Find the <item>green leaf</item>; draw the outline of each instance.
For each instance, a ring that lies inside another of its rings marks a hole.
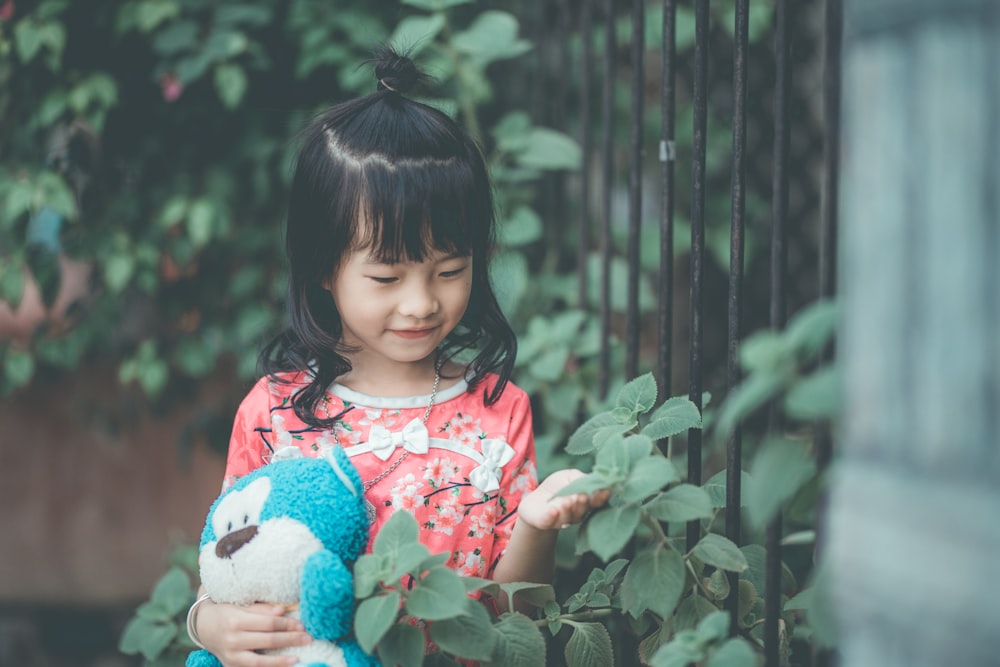
[[[489,268],[490,274],[490,282],[494,287],[499,305],[505,314],[510,315],[515,312],[527,289],[530,272],[527,261],[522,252],[502,251],[497,253]]]
[[[805,362],[813,360],[826,346],[832,338],[835,332],[839,316],[839,311],[837,303],[828,299],[822,299],[812,303],[797,314],[789,321],[784,334],[788,343],[798,354],[799,360]]]
[[[745,371],[771,370],[783,367],[794,360],[794,351],[780,332],[765,330],[753,334],[745,338],[740,344],[739,349],[740,365]]]
[[[516,154],[516,162],[521,168],[547,170],[578,170],[582,159],[582,154],[579,144],[572,138],[565,134],[551,129],[535,127],[530,130],[528,140],[523,150]]]
[[[17,310],[23,295],[25,283],[25,275],[23,267],[17,261],[10,261],[0,260],[0,301],[6,302],[12,309]]]
[[[653,407],[657,398],[657,386],[652,373],[647,373],[628,382],[620,389],[616,397],[615,408],[625,408],[632,415],[644,414]]]
[[[543,584],[531,582],[512,582],[500,584],[500,588],[505,592],[509,600],[526,602],[536,607],[542,607],[549,602],[555,600],[555,593],[553,587],[549,584]]]
[[[394,559],[405,545],[418,541],[419,529],[415,519],[407,512],[393,512],[388,520],[378,532],[373,543],[372,553],[378,556],[386,556]]]
[[[402,4],[417,7],[429,11],[442,11],[452,7],[473,2],[475,0],[402,0]]]
[[[787,415],[792,418],[804,421],[822,419],[833,419],[839,415],[841,407],[841,388],[836,367],[830,366],[819,370],[793,384],[784,398],[784,408]]]
[[[33,376],[35,371],[35,361],[33,356],[28,352],[14,348],[9,348],[4,359],[4,374],[8,382],[14,387],[21,387],[27,385]]]
[[[691,594],[684,598],[678,606],[674,618],[674,626],[679,635],[685,631],[693,631],[703,618],[718,611],[718,607],[701,595]],[[696,633],[692,633],[694,637],[698,637]]]
[[[604,474],[596,472],[586,474],[574,480],[555,493],[552,497],[561,497],[579,493],[589,495],[597,491],[603,490],[613,486],[616,480],[608,477]]]
[[[532,360],[529,367],[532,374],[540,380],[552,382],[556,381],[563,377],[566,373],[567,362],[571,351],[567,345],[556,345],[544,351]]]
[[[454,34],[451,41],[452,47],[461,53],[470,56],[482,66],[498,60],[513,58],[531,50],[530,42],[518,38],[519,23],[511,13],[495,10],[488,10],[479,14],[467,30]]]
[[[354,626],[357,640],[359,644],[365,652],[370,654],[374,648],[378,644],[395,621],[400,607],[401,597],[400,593],[393,591],[363,600],[356,609]]]
[[[715,600],[722,600],[729,596],[731,587],[727,573],[722,570],[716,569],[710,576],[706,588],[711,593]]]
[[[701,660],[705,656],[700,640],[694,632],[689,630],[682,630],[676,634],[672,641],[658,649],[650,661],[650,667],[686,667]]]
[[[416,617],[432,621],[454,617],[461,613],[463,601],[466,597],[466,590],[457,573],[449,568],[441,566],[429,571],[423,578],[419,579],[407,597],[406,610]]]
[[[525,204],[514,209],[508,217],[504,219],[498,227],[498,243],[505,247],[515,247],[527,245],[536,241],[542,237],[543,229],[541,218],[536,211]]]
[[[748,520],[756,527],[764,527],[786,502],[816,474],[816,464],[804,444],[784,439],[771,439],[762,443],[755,454],[750,467],[753,474],[744,491]]]
[[[603,561],[607,561],[621,550],[633,535],[641,517],[640,507],[633,505],[610,507],[601,510],[592,515],[587,525],[588,536],[593,552],[600,557]]]
[[[684,587],[686,572],[682,557],[671,548],[656,548],[641,551],[628,567],[621,586],[621,598],[622,608],[634,617],[638,617],[645,610],[651,610],[663,619],[668,618],[676,606]]]
[[[651,495],[680,479],[680,475],[671,461],[662,456],[653,455],[646,458],[636,465],[633,465],[628,477],[622,486],[621,493],[624,500],[629,503],[641,502]]]
[[[214,84],[220,99],[229,110],[239,107],[248,87],[248,78],[242,66],[231,62],[227,62],[216,65],[214,73]]]
[[[600,623],[571,623],[573,633],[566,645],[564,654],[568,665],[575,667],[608,667],[614,664],[614,653],[610,635],[604,625]]]
[[[594,436],[600,431],[608,428],[615,429],[620,428],[619,433],[623,433],[630,428],[622,424],[612,416],[611,412],[603,412],[595,415],[586,421],[570,436],[566,448],[567,453],[579,455],[587,454],[595,450]]]
[[[430,637],[441,649],[450,653],[471,660],[490,660],[497,642],[497,637],[493,629],[490,615],[481,603],[467,598],[461,614],[453,618],[440,620],[430,624]]]
[[[161,605],[167,612],[171,616],[179,613],[188,607],[191,601],[193,591],[189,576],[179,566],[170,568],[159,580],[155,586],[150,599]]]
[[[700,519],[708,519],[713,517],[715,513],[711,498],[704,489],[690,484],[681,484],[666,491],[648,503],[645,507],[648,512],[661,521],[674,522],[685,522]]]
[[[729,630],[729,613],[726,611],[714,611],[701,619],[697,624],[696,631],[706,643],[713,642],[726,636]]]
[[[594,471],[602,473],[613,479],[625,479],[631,466],[631,459],[627,442],[620,434],[614,434],[607,442],[601,445],[595,458]]]
[[[423,664],[425,647],[425,639],[423,630],[404,622],[393,624],[378,645],[378,655],[382,665],[401,665],[405,667],[419,667]]]
[[[121,253],[116,253],[107,258],[103,264],[104,280],[110,291],[114,294],[122,292],[127,285],[135,270],[135,258],[129,254]]]
[[[737,545],[727,538],[719,534],[709,533],[694,547],[693,554],[706,564],[728,571],[741,572],[747,569],[748,565],[744,556]]]
[[[521,614],[514,613],[505,615],[493,626],[498,638],[491,660],[483,662],[483,667],[509,667],[515,665],[519,667],[546,667],[546,645],[545,638],[532,620]]]
[[[722,469],[703,484],[702,487],[709,495],[711,499],[713,507],[720,508],[725,508],[727,504],[727,469]],[[745,498],[745,494],[742,490],[746,489],[750,477],[747,472],[741,471],[740,475],[741,485],[741,495],[740,493],[741,506],[745,506],[746,502]]]
[[[716,432],[721,437],[727,437],[739,422],[748,417],[770,400],[780,391],[788,380],[790,371],[770,370],[760,370],[749,375],[746,379],[730,392],[720,409],[716,424]]]
[[[749,643],[745,639],[737,637],[728,640],[712,653],[704,667],[756,667],[760,662],[757,654]]]
[[[666,401],[654,411],[648,424],[642,429],[641,433],[655,440],[670,437],[688,430],[701,427],[701,415],[696,405],[686,397],[672,397]]]
[[[355,597],[360,599],[366,597],[372,593],[381,581],[387,579],[389,574],[389,569],[383,565],[384,558],[370,554],[363,554],[356,562],[353,569],[355,593]]]
[[[407,574],[418,576],[424,571],[432,569],[436,565],[440,564],[442,553],[431,556],[427,547],[418,542],[401,545],[393,561],[393,569],[386,579],[397,580]],[[443,554],[446,561],[447,555]]]
[[[432,43],[445,25],[446,21],[444,15],[440,13],[435,13],[429,16],[408,16],[399,22],[389,39],[389,43],[402,50],[408,52],[411,57],[415,56]]]

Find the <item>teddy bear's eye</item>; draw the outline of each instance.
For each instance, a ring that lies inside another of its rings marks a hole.
[[[248,525],[249,521],[249,517],[248,515],[244,515],[244,526]]]
[[[233,524],[231,523],[233,522],[228,522],[226,531],[227,533],[232,531]]]

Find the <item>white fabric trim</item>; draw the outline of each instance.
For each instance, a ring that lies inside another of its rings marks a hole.
[[[475,488],[482,492],[488,492],[498,490],[503,468],[513,457],[515,452],[511,446],[502,439],[488,439],[481,441],[483,450],[487,452],[487,456],[472,448],[447,439],[437,438],[430,438],[428,442],[429,449],[436,449],[448,451],[465,457],[477,463],[477,467],[470,473],[470,480]],[[351,457],[373,452],[371,445],[367,443],[357,445],[345,448],[345,452]]]

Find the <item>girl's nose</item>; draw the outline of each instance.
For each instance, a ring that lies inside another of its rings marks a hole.
[[[399,310],[402,315],[416,319],[422,319],[434,314],[438,308],[438,300],[433,290],[428,286],[424,284],[414,284],[404,294],[399,306]]]

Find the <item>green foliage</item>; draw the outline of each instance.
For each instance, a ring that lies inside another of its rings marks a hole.
[[[119,650],[126,655],[141,655],[146,664],[183,664],[188,652],[196,648],[187,635],[186,626],[186,614],[195,597],[197,574],[196,550],[189,546],[182,546],[175,550],[171,558],[172,564],[155,585],[149,600],[140,605],[124,629],[119,641]]]

